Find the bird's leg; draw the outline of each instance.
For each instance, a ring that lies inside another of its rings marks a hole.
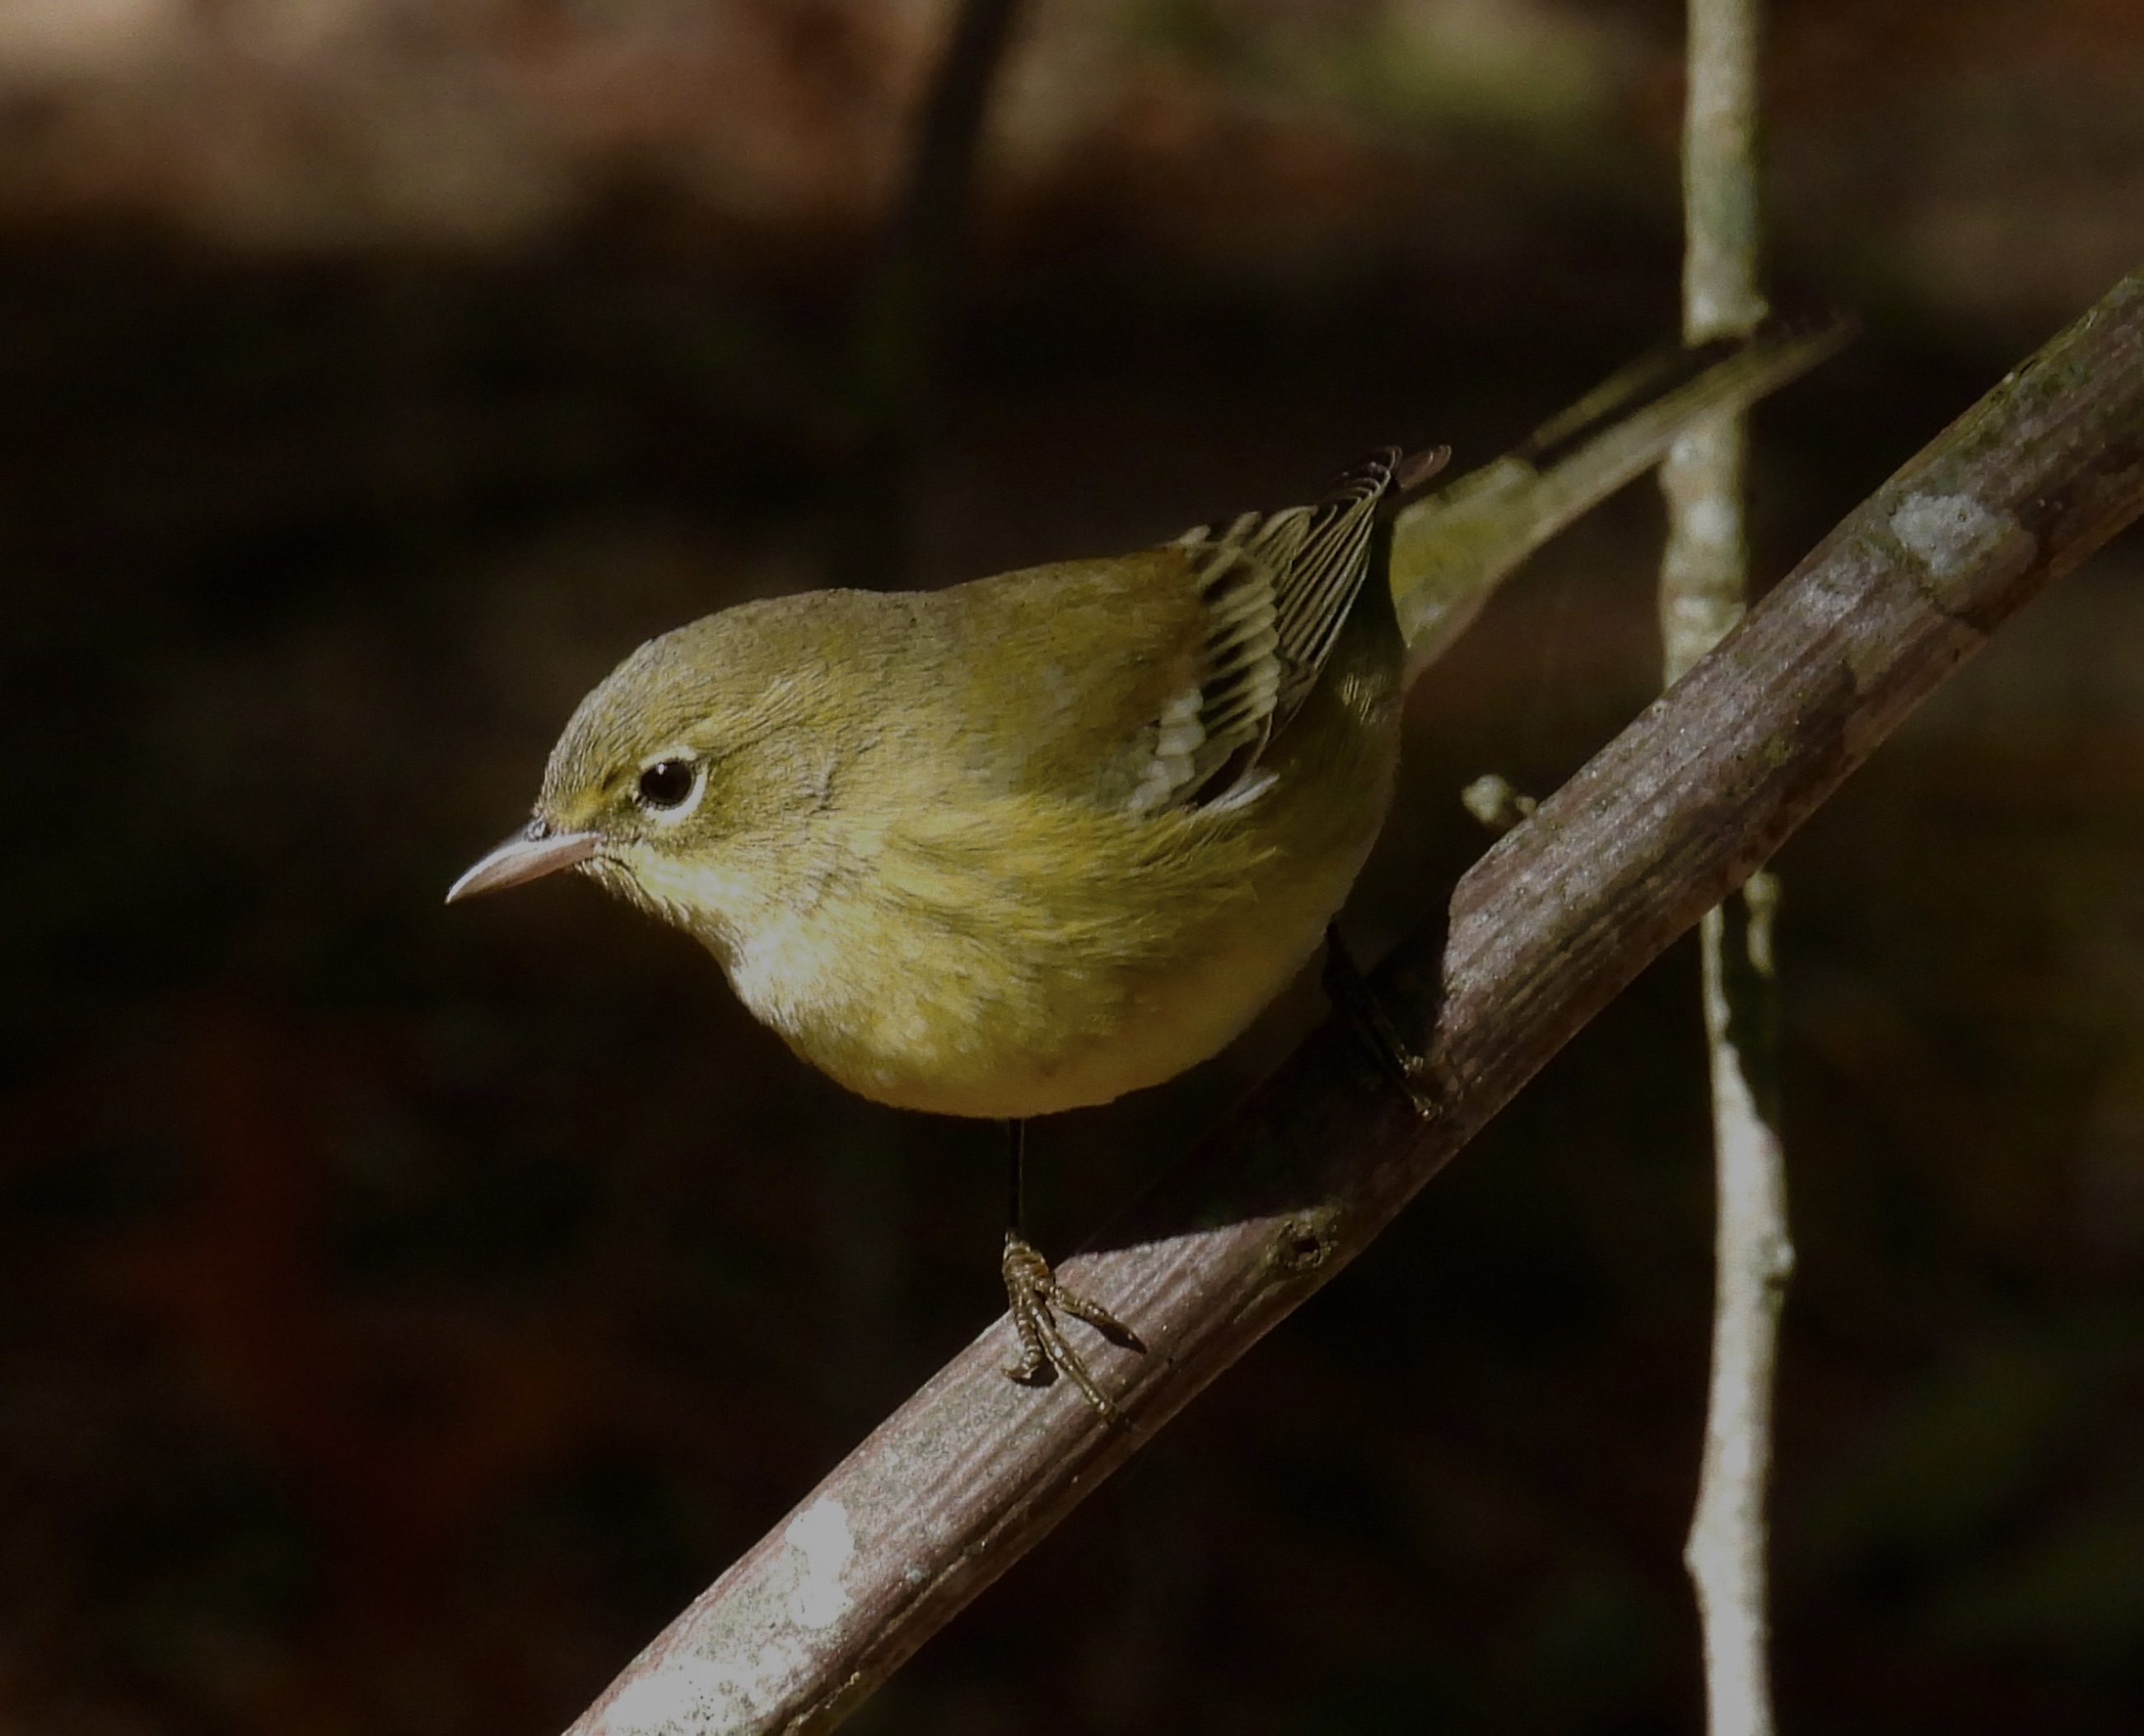
[[[1407,1099],[1417,1114],[1427,1119],[1436,1113],[1436,1102],[1422,1082],[1428,1070],[1426,1060],[1407,1044],[1346,946],[1336,923],[1328,924],[1322,985],[1345,1029],[1376,1069]]]
[[[1099,1415],[1112,1423],[1126,1424],[1124,1415],[1100,1390],[1081,1357],[1066,1339],[1055,1316],[1058,1310],[1089,1324],[1114,1344],[1144,1353],[1146,1347],[1135,1332],[1098,1304],[1062,1287],[1047,1261],[1025,1238],[1023,1188],[1025,1121],[1005,1123],[1008,1134],[1009,1222],[1001,1265],[1010,1317],[1023,1347],[1020,1363],[1005,1371],[1011,1379],[1030,1386],[1048,1386],[1060,1372],[1069,1378]]]

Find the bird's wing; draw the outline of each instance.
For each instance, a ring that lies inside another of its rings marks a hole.
[[[1247,513],[1228,522],[1194,528],[1172,545],[1188,558],[1205,615],[1196,681],[1172,696],[1154,724],[1150,753],[1129,801],[1135,812],[1215,802],[1245,787],[1268,744],[1285,728],[1317,682],[1372,566],[1377,511],[1402,462],[1398,449],[1385,449],[1345,473],[1318,503],[1269,513]]]
[[[898,634],[884,647],[887,662],[959,670],[959,678],[906,696],[898,718],[881,719],[886,744],[908,767],[947,767],[959,791],[973,792],[978,779],[1016,791],[1068,795],[1109,810],[1147,815],[1242,798],[1258,786],[1260,757],[1309,697],[1374,563],[1379,501],[1434,473],[1442,449],[1405,459],[1388,449],[1351,469],[1317,503],[1271,513],[1250,513],[1130,555],[1036,567],[907,598]]]

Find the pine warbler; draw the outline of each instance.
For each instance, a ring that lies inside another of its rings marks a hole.
[[[449,901],[573,867],[705,944],[745,1004],[804,1058],[860,1094],[896,1106],[1012,1123],[1015,1206],[1002,1265],[1029,1381],[1064,1371],[1105,1416],[1115,1412],[1056,1325],[1053,1307],[1134,1347],[1137,1337],[1101,1307],[1060,1288],[1017,1223],[1020,1123],[1164,1081],[1224,1047],[1317,950],[1378,834],[1392,792],[1405,684],[1532,546],[1655,459],[1679,428],[1769,391],[1837,347],[1837,327],[1772,335],[1614,380],[1513,454],[1396,514],[1396,498],[1442,464],[1389,450],[1347,472],[1316,504],[1240,517],[1126,556],[1056,563],[929,593],[821,592],[747,603],[669,632],[637,650],[580,703],[551,756],[533,820],[456,881]]]

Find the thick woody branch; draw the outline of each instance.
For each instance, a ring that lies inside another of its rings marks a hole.
[[[1840,526],[1728,639],[1467,872],[1452,896],[1447,939],[1427,932],[1407,941],[1372,979],[1399,1022],[1431,1055],[1439,1112],[1426,1122],[1328,1026],[1064,1272],[1146,1334],[1149,1356],[1100,1351],[1096,1371],[1137,1425],[1112,1428],[1065,1386],[1038,1394],[1004,1379],[1017,1347],[1002,1319],[936,1375],[645,1650],[573,1728],[577,1736],[827,1729],[1057,1522],[1154,1431],[1353,1257],[1577,1029],[1778,847],[1905,717],[2022,605],[2144,509],[2144,273],[2137,274],[1999,386]]]

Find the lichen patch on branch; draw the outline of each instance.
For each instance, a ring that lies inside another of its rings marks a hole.
[[[1910,494],[1893,514],[1889,525],[1902,545],[1923,563],[1935,577],[1948,579],[1957,576],[1991,551],[2003,537],[2019,528],[2011,514],[1993,513],[1971,496],[1963,494],[1932,495]]]
[[[841,1575],[856,1553],[847,1515],[841,1501],[824,1497],[811,1505],[787,1526],[783,1535],[795,1554],[778,1567],[777,1574],[796,1575],[785,1602],[792,1619],[804,1628],[816,1629],[830,1625],[849,1610],[851,1600],[841,1585]]]

